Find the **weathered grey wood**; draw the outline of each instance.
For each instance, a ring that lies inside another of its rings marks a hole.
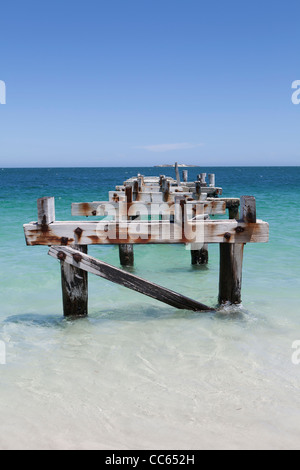
[[[239,220],[239,212],[240,202],[240,198],[212,198],[208,197],[206,201],[221,201],[225,202],[226,206],[226,209],[228,209],[229,215],[229,219],[234,219]]]
[[[241,296],[242,280],[242,271],[243,261],[244,243],[236,243],[232,245],[222,243],[220,246],[220,271],[219,294],[219,303],[223,304],[228,302],[232,304],[239,304],[242,300]],[[241,218],[240,222],[245,223],[247,227],[251,230],[251,225],[256,223],[256,199],[252,196],[241,196],[240,203]]]
[[[24,231],[27,245],[60,245],[69,246],[77,243],[82,245],[105,244],[118,244],[131,243],[135,244],[158,243],[192,243],[196,241],[185,236],[185,235],[176,224],[170,224],[164,221],[137,221],[139,220],[126,223],[99,221],[92,222],[88,221],[80,222],[73,221],[61,222],[56,221],[44,228],[36,223],[24,224]],[[268,242],[269,238],[269,224],[263,221],[259,220],[255,223],[248,224],[237,220],[209,220],[205,222],[201,221],[196,221],[186,222],[185,226],[186,232],[190,230],[197,230],[204,226],[204,234],[203,243],[261,243]]]
[[[158,202],[163,200],[163,192],[156,190],[158,191],[142,192],[137,193],[135,201],[144,202]],[[170,186],[170,190],[168,194],[168,201],[172,202],[180,189],[180,193],[191,197],[195,190],[196,186],[190,187],[188,191],[184,191],[182,187],[177,188],[172,186],[169,180]],[[126,196],[125,191],[109,191],[109,201],[116,202],[125,201]],[[222,195],[222,188],[203,186],[202,187],[203,192],[210,196]]]
[[[119,252],[120,264],[124,267],[130,267],[134,266],[134,249],[132,244],[120,244],[119,247]]]
[[[211,187],[215,187],[215,174],[208,174],[209,182],[209,186]]]
[[[234,203],[226,207],[228,207],[229,215],[229,219],[234,219],[239,220],[239,212],[240,202],[234,204]]]
[[[183,170],[182,174],[183,172],[183,180],[184,182],[188,182],[188,170]]]
[[[240,200],[240,219],[242,220],[246,223],[256,223],[256,201],[255,197],[251,196],[242,196]]]
[[[173,291],[148,281],[89,256],[71,248],[61,247],[50,247],[49,255],[57,259],[61,257],[65,257],[64,262],[76,267],[78,266],[83,270],[94,274],[113,282],[165,303],[179,309],[184,309],[196,311],[215,311],[212,308],[191,299]]]
[[[201,174],[197,176],[199,177],[200,175],[200,180],[201,184],[206,184],[206,178],[207,174],[205,173],[201,173]]]
[[[175,169],[176,177],[177,185],[180,186],[180,175],[177,161],[175,164]]]
[[[38,224],[43,225],[48,225],[54,222],[55,220],[55,198],[53,197],[44,197],[37,200],[38,216]]]
[[[117,213],[122,213],[130,211],[134,210],[135,207],[139,207],[141,203],[140,201],[134,201],[128,204],[124,207],[125,202],[101,201],[96,201],[88,203],[72,203],[72,216],[105,216],[107,212],[114,208]],[[226,213],[226,202],[218,198],[214,198],[210,200],[201,201],[197,200],[190,201],[188,197],[186,199],[188,204],[198,205],[204,205],[204,212],[211,215],[224,214]],[[142,204],[146,206],[149,215],[159,215],[161,208],[159,203],[149,202],[142,202]],[[179,196],[175,196],[173,201],[165,203],[161,199],[161,205],[167,204],[171,208],[176,202],[176,198]]]
[[[74,245],[74,252],[76,249],[77,257],[75,256],[73,265],[67,264],[65,255],[62,251],[58,257],[61,262],[61,273],[64,317],[83,317],[88,315],[88,274],[86,271],[79,268],[79,260],[81,252],[87,255],[87,246]]]
[[[192,265],[203,265],[208,264],[209,257],[208,250],[208,246],[209,245],[205,244],[199,249],[191,249],[191,261]]]
[[[220,263],[219,286],[219,303],[224,304],[228,303],[233,304],[240,304],[242,300],[241,296],[242,280],[242,270],[243,260],[244,244],[237,243],[235,244],[220,243]]]

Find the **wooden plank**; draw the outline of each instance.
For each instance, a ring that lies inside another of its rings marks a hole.
[[[125,223],[101,221],[82,221],[54,222],[47,226],[42,226],[36,223],[25,224],[24,229],[27,245],[62,245],[69,246],[75,243],[84,245],[99,244],[110,244],[131,243],[135,244],[158,243],[192,243],[200,240],[195,240],[188,234],[193,230],[203,231],[203,243],[257,243],[268,242],[269,236],[269,224],[259,220],[255,223],[247,223],[234,220],[210,220],[206,221],[194,221],[186,223],[184,227],[186,233],[183,233],[181,224],[173,224],[163,221],[146,222],[142,221],[129,221]]]
[[[59,260],[61,256],[65,256],[64,262],[101,277],[155,299],[179,309],[185,309],[195,311],[214,311],[214,309],[180,294],[129,273],[89,256],[71,248],[61,247],[50,247],[49,255]]]
[[[81,270],[75,260],[73,265],[71,265],[65,261],[65,257],[62,251],[59,258],[61,262],[61,279],[62,285],[63,307],[64,317],[84,317],[88,315],[88,274],[86,270]],[[82,253],[87,254],[87,246],[74,245],[74,249],[78,254]]]
[[[126,212],[133,211],[141,205],[139,204],[145,204],[149,216],[159,215],[162,207],[168,204],[169,208],[173,210],[172,206],[176,203],[176,199],[174,202],[160,203],[162,204],[148,202],[142,203],[139,201],[134,201],[124,206],[125,202],[120,203],[111,201],[96,201],[88,203],[72,203],[72,216],[104,216],[113,208],[119,213],[125,214]],[[190,201],[188,197],[186,203],[194,206],[203,204],[204,212],[211,215],[225,214],[226,210],[226,203],[216,198],[211,201],[198,201],[194,200]]]
[[[196,192],[195,186],[188,191],[182,191],[177,188],[170,186],[170,190],[168,194],[168,198],[166,201],[164,195],[164,191],[139,192],[136,197],[136,201],[143,202],[170,202],[174,201],[174,197],[179,193],[188,197],[192,197],[194,195],[194,199],[197,199],[197,196],[193,194]],[[109,191],[109,201],[117,202],[120,201],[125,201],[126,195],[124,191]],[[214,196],[222,194],[222,188],[202,187],[202,192],[207,194],[207,196]]]

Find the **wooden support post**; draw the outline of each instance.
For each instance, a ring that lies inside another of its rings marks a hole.
[[[215,187],[215,174],[208,174],[209,182],[209,186],[211,187]]]
[[[197,177],[201,184],[206,185],[206,178],[207,174],[206,173],[202,173],[198,175],[197,176]]]
[[[175,170],[176,176],[177,184],[179,187],[181,183],[180,180],[180,175],[178,167],[178,163],[176,161],[175,166]]]
[[[160,175],[159,179],[159,183],[160,189],[162,186],[163,182],[165,179],[165,175]]]
[[[240,304],[242,300],[241,296],[242,278],[243,255],[245,243],[236,243],[232,244],[226,243],[220,243],[220,272],[219,295],[219,303],[222,304],[227,303],[236,304]],[[240,222],[247,223],[256,223],[256,202],[254,197],[250,196],[243,196],[240,203],[241,207],[241,218]]]
[[[228,211],[229,209],[229,219],[234,219],[238,220],[239,218],[239,203],[235,203],[230,205]]]
[[[119,250],[120,264],[124,267],[130,267],[134,266],[134,253],[133,244],[120,244],[119,246]]]
[[[220,272],[219,295],[219,303],[224,304],[228,303],[233,304],[241,304],[242,271],[244,244],[232,244],[220,243]]]
[[[134,249],[132,244],[120,244],[119,247],[119,257],[121,266],[126,267],[133,267],[134,265]],[[134,187],[130,186],[125,188],[127,200],[127,203],[132,203],[134,198],[133,193],[133,188]]]
[[[55,222],[55,198],[53,197],[46,197],[38,199],[37,203],[38,213],[38,224],[41,225],[47,226],[51,223]]]
[[[208,245],[206,244],[205,243],[201,249],[191,249],[191,261],[192,265],[201,265],[208,264],[209,255],[208,254]]]
[[[198,181],[196,181],[195,184],[195,188],[194,199],[196,200],[200,200],[202,191],[201,187],[201,183]]]
[[[188,171],[187,170],[183,170],[183,180],[184,182],[188,182]]]
[[[87,303],[88,305],[88,277],[87,272],[81,270],[64,262],[64,258],[62,255],[61,262],[62,290],[63,298],[63,310],[65,316],[86,316],[88,312]],[[55,222],[55,201],[54,197],[45,197],[38,200],[38,224],[43,226],[42,230],[44,234],[47,233],[49,225]],[[81,246],[79,243],[72,246],[87,255],[87,246]],[[82,229],[76,229],[74,234],[76,241],[79,241],[82,234]]]
[[[65,317],[84,317],[88,315],[88,273],[75,266],[69,264],[64,261],[65,258],[63,252],[60,256],[61,264],[62,291],[63,299],[63,309]],[[71,247],[87,255],[87,246],[79,245],[74,245]],[[80,255],[77,255],[77,262],[81,262]]]

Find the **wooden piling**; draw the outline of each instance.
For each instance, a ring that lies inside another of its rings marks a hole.
[[[38,199],[37,203],[38,215],[38,224],[40,225],[47,226],[52,223],[55,222],[55,198],[53,197],[44,197],[39,199]]]
[[[63,300],[63,306],[64,316],[86,316],[88,313],[88,274],[75,266],[71,266],[64,261],[64,256],[60,257],[61,265],[61,276]],[[44,197],[37,200],[38,212],[38,224],[42,226],[42,233],[46,234],[51,231],[51,226],[55,221],[55,202],[54,197]],[[79,244],[82,233],[82,229],[78,227],[74,232],[74,239],[77,243],[72,246],[77,250],[87,254],[87,246],[83,246]]]
[[[187,170],[183,170],[183,180],[184,182],[188,182],[188,171]]]
[[[241,296],[242,278],[242,270],[243,258],[244,244],[232,244],[220,243],[220,271],[219,294],[219,304],[224,304],[228,303],[233,304],[240,304],[242,300]]]
[[[134,251],[133,244],[120,244],[119,247],[119,252],[120,264],[124,267],[133,267],[134,265]]]
[[[180,175],[177,161],[175,164],[175,169],[177,184],[177,186],[180,186],[181,182],[180,181]]]
[[[229,237],[226,243],[220,243],[220,270],[219,293],[219,303],[222,304],[228,303],[235,304],[240,304],[242,300],[241,294],[242,282],[242,269],[243,263],[244,243],[240,243],[228,244]],[[251,224],[252,223],[256,223],[256,202],[255,197],[249,196],[243,196],[240,201],[241,215],[240,222]]]
[[[81,261],[80,255],[78,254],[76,259],[74,258],[75,262],[74,266],[66,263],[64,254],[62,253],[59,258],[61,262],[61,277],[62,285],[63,307],[64,317],[84,317],[88,315],[88,273],[82,270],[75,265]],[[79,245],[74,245],[71,247],[82,253],[87,254],[87,246]]]
[[[119,257],[121,266],[126,267],[133,267],[134,265],[134,249],[132,244],[120,244],[119,247]],[[126,188],[126,193],[127,203],[132,203],[134,199],[133,187],[131,186],[130,186]]]
[[[211,187],[215,187],[215,174],[208,174],[209,182],[209,186]]]
[[[202,185],[206,185],[206,178],[207,174],[206,173],[202,173],[198,175],[197,176],[198,179]]]
[[[191,249],[191,261],[192,265],[203,265],[208,264],[209,257],[208,250],[208,245],[206,244],[205,243],[201,249]]]

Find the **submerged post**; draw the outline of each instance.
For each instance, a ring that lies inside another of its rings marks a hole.
[[[62,253],[60,258],[61,264],[61,275],[63,302],[63,306],[64,316],[86,316],[88,312],[88,277],[87,273],[79,269],[64,262],[64,254]],[[54,197],[44,197],[37,200],[38,214],[38,224],[42,226],[42,231],[45,233],[51,230],[51,225],[55,220],[55,201]],[[87,254],[87,246],[83,246],[79,244],[76,244],[72,247],[86,254]],[[74,238],[78,243],[82,234],[82,230],[79,228],[74,231]],[[68,240],[61,239],[62,243],[68,244]]]
[[[191,245],[191,261],[192,265],[201,265],[208,264],[209,257],[208,250],[208,246],[207,244],[203,244],[203,245],[200,249],[195,246]]]
[[[126,267],[133,267],[134,265],[134,249],[132,244],[120,244],[119,247],[119,257],[121,266]],[[126,199],[127,203],[131,203],[133,200],[133,186],[129,186],[125,188],[126,195]]]
[[[80,269],[65,262],[65,256],[62,251],[58,256],[61,262],[61,275],[62,285],[63,305],[64,317],[83,317],[88,315],[88,273]],[[87,246],[79,245],[72,245],[73,248],[87,255]],[[78,264],[81,260],[80,255],[74,255],[74,261]]]
[[[219,292],[219,303],[222,304],[228,303],[233,304],[240,304],[242,300],[241,296],[242,280],[242,269],[243,263],[244,243],[229,243],[230,234],[228,234],[229,238],[226,242],[220,243],[220,269]],[[250,223],[256,223],[256,202],[254,197],[250,196],[243,196],[241,199],[241,222]]]

